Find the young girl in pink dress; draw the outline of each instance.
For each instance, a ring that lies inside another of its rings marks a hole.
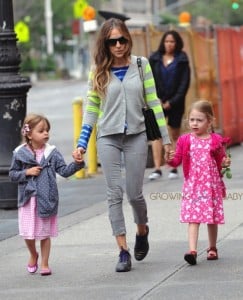
[[[226,154],[225,148],[230,139],[224,138],[218,134],[214,133],[213,126],[213,120],[214,118],[212,106],[208,101],[201,100],[193,103],[189,111],[188,116],[189,127],[191,132],[180,136],[177,142],[176,151],[172,152],[167,163],[173,167],[176,167],[182,163],[184,176],[181,208],[180,221],[184,223],[188,223],[189,251],[184,255],[184,259],[191,265],[195,265],[197,257],[197,247],[199,231],[199,227],[201,223],[207,224],[208,232],[209,246],[207,250],[207,260],[218,260],[218,252],[216,247],[218,228],[218,224],[224,224],[224,219],[223,200],[226,192],[221,172],[222,168],[230,165],[230,159]]]
[[[62,176],[67,177],[84,167],[84,163],[81,159],[79,162],[73,162],[68,165],[64,161],[63,157],[56,147],[48,144],[50,125],[48,119],[43,116],[34,114],[30,114],[25,118],[22,132],[26,143],[19,146],[14,150],[9,175],[12,181],[18,182],[18,205],[19,227],[19,233],[24,239],[27,247],[30,253],[27,269],[30,274],[34,274],[38,268],[38,259],[39,255],[36,248],[36,240],[40,240],[41,256],[41,275],[51,275],[51,270],[48,263],[49,259],[51,244],[50,238],[57,236],[58,191],[56,180],[56,172]]]

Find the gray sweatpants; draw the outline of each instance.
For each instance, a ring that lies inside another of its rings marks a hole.
[[[147,206],[142,192],[144,175],[147,159],[147,141],[146,132],[139,133],[141,134],[131,135],[119,134],[106,136],[98,138],[97,145],[98,154],[103,172],[106,179],[107,187],[107,195],[109,212],[109,216],[113,233],[114,236],[126,234],[126,230],[122,205],[123,197],[121,166],[122,162],[122,153],[123,151],[126,176],[125,182],[126,188],[127,198],[133,209],[134,221],[137,224],[146,224],[148,220],[147,215]]]

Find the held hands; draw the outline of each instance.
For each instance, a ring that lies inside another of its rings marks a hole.
[[[169,161],[173,159],[175,155],[175,151],[173,150],[172,149],[169,153],[168,160]]]
[[[85,148],[84,150],[81,146],[80,148],[75,149],[72,154],[72,156],[76,163],[80,163],[83,162],[84,158],[83,159],[83,155],[85,152]]]
[[[164,157],[165,161],[169,161],[169,160],[173,159],[174,155],[174,151],[172,149],[172,145],[170,144],[166,144],[168,145],[164,145],[165,154]]]
[[[34,166],[36,167],[32,167],[28,169],[26,169],[26,176],[39,176],[40,173],[42,169],[42,167],[38,166]]]

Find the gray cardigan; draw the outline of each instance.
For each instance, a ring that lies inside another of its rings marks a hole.
[[[14,151],[12,161],[9,172],[10,179],[14,182],[18,182],[18,207],[24,206],[29,201],[32,196],[35,196],[37,200],[37,211],[39,217],[49,217],[57,214],[59,197],[56,179],[56,173],[64,177],[69,177],[77,171],[84,167],[84,162],[80,163],[80,164],[73,162],[68,165],[67,166],[62,155],[54,146],[47,144],[44,151],[44,155],[39,165],[33,154],[24,144],[17,147]],[[38,165],[42,167],[42,169],[39,176],[26,176],[26,169]]]
[[[124,133],[124,125],[127,124],[126,135],[137,134],[145,131],[145,124],[142,109],[144,107],[145,103],[143,91],[143,84],[145,88],[145,96],[150,106],[154,111],[161,132],[163,144],[169,144],[171,143],[167,128],[165,119],[161,104],[156,94],[155,84],[151,68],[147,58],[141,56],[144,78],[144,82],[141,80],[137,64],[137,56],[131,55],[131,62],[124,78],[122,81],[115,76],[112,71],[110,74],[111,79],[107,88],[107,91],[105,99],[101,99],[93,89],[93,72],[90,73],[89,82],[89,87],[87,97],[87,101],[84,114],[83,123],[92,127],[97,124],[97,137],[115,134]],[[86,134],[82,130],[81,137]]]

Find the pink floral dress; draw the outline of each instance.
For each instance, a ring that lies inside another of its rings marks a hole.
[[[53,216],[45,218],[41,218],[37,216],[36,197],[32,197],[22,208],[21,206],[18,210],[19,233],[24,239],[35,239],[40,240],[48,238],[57,236],[57,216]],[[36,150],[36,159],[39,163],[44,153],[44,148]]]
[[[216,161],[210,156],[211,141],[211,137],[205,139],[201,139],[193,135],[190,135],[190,164],[189,175],[187,179],[185,179],[183,187],[180,221],[186,223],[195,223],[218,224],[224,224],[223,196],[221,180],[217,167]]]

